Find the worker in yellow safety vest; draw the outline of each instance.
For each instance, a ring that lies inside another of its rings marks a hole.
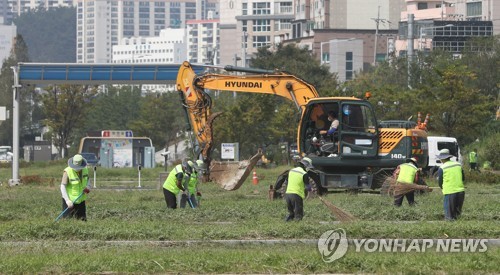
[[[446,220],[456,220],[461,214],[465,196],[464,180],[465,180],[464,172],[460,163],[451,160],[452,155],[450,153],[448,149],[442,149],[436,157],[443,163],[438,170],[438,183],[444,196],[444,202],[443,202],[445,217]]]
[[[79,154],[77,154],[68,160],[68,167],[65,168],[62,177],[60,189],[62,197],[63,217],[74,217],[86,221],[86,203],[85,205],[86,196],[90,191],[91,184],[87,166],[87,162],[83,156]]]
[[[198,189],[199,180],[199,176],[198,172],[202,170],[203,161],[198,159],[195,163],[189,160],[188,163],[192,170],[192,172],[188,180],[186,181],[184,186],[187,192],[183,193],[181,197],[180,204],[181,209],[186,207],[186,202],[188,202],[191,208],[195,208],[198,206],[198,202],[197,198],[201,198],[201,193]]]
[[[479,169],[477,163],[478,157],[477,153],[477,149],[475,148],[474,150],[469,153],[469,162],[470,170],[475,171],[479,171]]]
[[[167,208],[176,209],[177,207],[177,196],[181,190],[186,194],[186,189],[183,185],[184,180],[189,179],[192,172],[192,168],[189,165],[187,161],[183,161],[182,163],[175,166],[170,172],[168,176],[163,185],[163,191],[167,207]]]
[[[418,183],[418,164],[416,158],[409,158],[406,163],[399,165],[395,172],[397,184],[409,184]],[[407,193],[403,195],[399,195],[394,197],[394,205],[398,207],[402,206],[402,203],[405,196],[410,206],[415,205],[414,195],[414,191]]]
[[[288,176],[288,182],[285,194],[285,196],[287,207],[289,213],[285,220],[288,221],[294,220],[294,219],[298,221],[302,219],[304,214],[303,209],[303,200],[305,197],[305,187],[309,182],[309,177],[307,173],[309,169],[313,168],[312,161],[310,158],[304,157],[299,161],[299,166],[294,168],[289,171]]]

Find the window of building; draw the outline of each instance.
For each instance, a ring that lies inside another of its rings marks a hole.
[[[278,20],[275,20],[275,25],[274,29],[275,31],[284,30],[290,30],[292,27],[291,20],[289,19],[282,19]]]
[[[271,31],[270,20],[266,19],[261,19],[257,20],[253,20],[253,31],[256,32],[269,32]]]
[[[466,16],[469,17],[480,17],[482,14],[482,2],[474,2],[470,3],[466,3],[467,7]]]
[[[271,2],[255,2],[257,3],[252,3],[252,14],[255,15],[267,14],[271,14],[270,3]]]
[[[288,14],[293,13],[293,3],[291,2],[280,2],[279,5],[279,12],[282,14]]]
[[[253,36],[253,42],[252,44],[253,48],[257,48],[266,46],[270,44],[270,40],[271,42],[270,36]]]
[[[242,3],[242,15],[248,15],[248,3]]]
[[[247,32],[248,31],[247,28],[247,20],[242,20],[242,30],[243,32]]]
[[[428,4],[426,3],[418,3],[417,8],[419,10],[423,10],[428,9]]]
[[[346,80],[351,80],[353,77],[353,52],[346,52],[346,62],[345,66]]]

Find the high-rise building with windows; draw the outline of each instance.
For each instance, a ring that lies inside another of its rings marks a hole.
[[[112,46],[118,44],[123,38],[138,37],[159,36],[161,30],[168,28],[178,28],[185,29],[187,20],[204,19],[210,14],[218,14],[218,0],[188,0],[167,2],[163,0],[134,1],[114,0],[77,0],[77,63],[106,63],[112,61]]]
[[[405,0],[380,0],[376,1],[356,0],[294,0],[295,12],[295,18],[293,22],[293,27],[292,38],[297,38],[306,37],[314,35],[314,29],[340,29],[361,30],[376,29],[378,24],[378,28],[384,30],[397,29],[397,22],[399,22],[400,12],[405,6]]]
[[[69,7],[73,6],[76,1],[74,0],[8,0],[12,13],[18,16],[29,11],[33,9],[42,8],[48,9],[52,8],[63,7]]]
[[[181,63],[186,60],[186,29],[169,29],[160,30],[159,36],[155,37],[135,37],[122,39],[119,44],[112,47],[112,63],[121,64],[138,64],[142,63],[153,64],[168,64]],[[154,92],[159,93],[175,90],[175,84],[168,85],[141,85],[141,91],[144,93]]]
[[[291,23],[294,18],[293,0],[272,0],[268,1],[248,0],[220,0],[220,57],[221,63],[225,65],[230,64],[241,66],[248,66],[248,61],[253,53],[256,53],[259,47],[272,47],[286,39],[288,39],[291,31]]]
[[[6,59],[10,56],[12,48],[15,43],[15,38],[17,34],[17,29],[15,25],[7,25],[1,24],[1,17],[0,19],[0,65],[1,67],[3,63],[5,59]]]
[[[0,17],[3,18],[2,23],[4,25],[10,25],[12,22],[13,17],[12,10],[9,4],[9,1],[7,0],[0,0]]]
[[[414,51],[428,51],[434,49],[439,49],[451,52],[458,56],[464,51],[473,50],[483,50],[467,42],[476,37],[488,37],[496,34],[500,34],[500,1],[490,0],[452,0],[448,1],[434,0],[407,0],[407,5],[406,10],[402,11],[399,30],[399,38],[396,42],[396,53],[400,55],[407,53],[408,47],[408,18],[411,13],[414,18],[413,39]]]
[[[199,64],[210,64],[215,65],[220,63],[218,47],[219,45],[219,19],[206,19],[204,20],[193,20],[187,21],[187,33],[188,37],[187,41],[188,57],[189,62]]]

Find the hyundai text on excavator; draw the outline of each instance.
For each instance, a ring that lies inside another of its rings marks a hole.
[[[224,66],[225,71],[239,73],[234,75],[208,72],[196,75],[189,62],[184,62],[180,67],[177,78],[177,87],[196,140],[197,152],[209,168],[205,180],[214,180],[226,190],[234,190],[240,187],[261,156],[259,152],[248,161],[232,165],[226,163],[212,161],[210,155],[213,144],[212,122],[220,113],[211,113],[212,100],[206,90],[268,94],[277,95],[293,101],[301,115],[298,125],[297,140],[299,155],[311,157],[314,167],[313,178],[319,188],[328,189],[338,188],[353,189],[379,188],[383,181],[396,167],[407,159],[413,157],[417,158],[420,167],[425,167],[428,161],[427,134],[424,124],[419,123],[415,128],[402,127],[388,128],[381,128],[377,121],[372,105],[366,100],[350,97],[320,97],[313,86],[296,76],[280,71]],[[328,129],[330,125],[326,114],[331,111],[335,112],[340,124],[334,136],[328,138],[319,134],[319,130]]]

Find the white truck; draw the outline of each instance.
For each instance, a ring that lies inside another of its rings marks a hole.
[[[460,148],[457,141],[454,137],[429,136],[428,136],[428,151],[429,157],[428,166],[424,169],[430,176],[434,176],[438,169],[441,163],[436,157],[439,153],[440,150],[445,149],[449,149],[451,155],[453,155],[452,160],[462,163],[462,157],[460,153]]]
[[[11,146],[0,146],[0,163],[8,163],[12,162],[13,157],[12,150]]]

